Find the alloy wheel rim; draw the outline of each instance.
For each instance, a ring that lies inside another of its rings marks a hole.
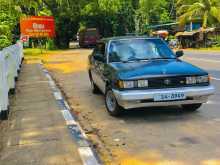
[[[108,91],[110,92],[107,92],[106,99],[106,103],[109,111],[113,112],[115,110],[116,106],[116,100],[114,96],[112,91]]]

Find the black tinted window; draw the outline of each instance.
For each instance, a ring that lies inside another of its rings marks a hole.
[[[87,36],[97,36],[97,34],[98,34],[96,30],[92,31],[86,31],[85,34]]]
[[[100,54],[105,55],[105,44],[103,43],[99,43],[96,45],[95,52],[96,54]]]

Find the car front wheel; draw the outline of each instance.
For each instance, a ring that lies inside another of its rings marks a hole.
[[[105,95],[105,102],[106,108],[109,114],[113,116],[119,116],[121,113],[123,108],[119,105],[116,99],[112,90],[110,89],[108,90],[107,91]]]
[[[195,111],[199,109],[202,105],[203,104],[191,104],[187,105],[182,105],[182,108],[186,111]]]

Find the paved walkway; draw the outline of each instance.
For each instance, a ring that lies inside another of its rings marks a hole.
[[[5,145],[2,152],[0,152],[0,164],[3,165],[51,165],[82,165],[81,160],[78,153],[76,144],[72,140],[58,106],[52,93],[49,87],[48,81],[39,65],[40,64],[24,64],[17,85],[16,95],[12,98],[10,118],[7,131],[4,135],[3,141]]]

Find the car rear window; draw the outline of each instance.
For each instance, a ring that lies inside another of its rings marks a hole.
[[[87,36],[96,36],[97,35],[97,31],[93,30],[95,31],[86,31],[85,34]]]

